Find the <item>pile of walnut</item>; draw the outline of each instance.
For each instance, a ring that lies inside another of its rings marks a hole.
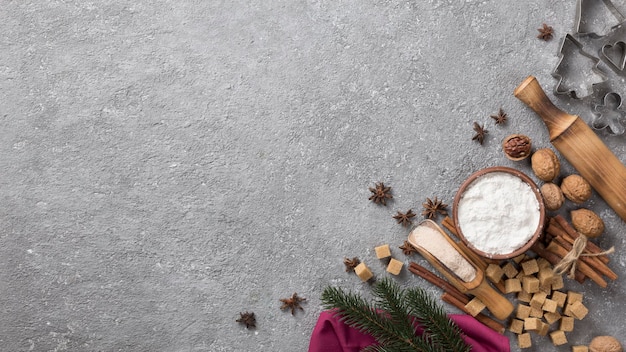
[[[566,176],[561,182],[560,186],[554,183],[555,179],[560,175],[560,163],[556,155],[551,149],[543,148],[535,151],[531,157],[531,162],[532,170],[539,179],[545,182],[541,187],[541,192],[544,199],[544,203],[547,210],[555,211],[561,208],[565,201],[567,199],[576,204],[580,205],[589,199],[593,193],[590,184],[580,175],[574,174]],[[585,208],[581,208],[570,212],[571,220],[572,224],[577,231],[590,238],[595,238],[601,235],[604,230],[604,224],[601,218],[594,212]]]

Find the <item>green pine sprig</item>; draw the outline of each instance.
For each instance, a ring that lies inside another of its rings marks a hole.
[[[334,309],[339,318],[346,324],[374,337],[378,344],[366,347],[363,351],[368,352],[402,352],[407,351],[440,352],[444,351],[463,352],[469,352],[471,347],[466,344],[461,337],[461,330],[446,314],[443,307],[439,306],[429,294],[420,287],[404,289],[389,279],[383,279],[375,284],[373,288],[374,302],[368,302],[357,294],[347,293],[338,288],[328,287],[323,291],[321,298],[323,304],[326,309]],[[417,322],[425,331],[420,337],[415,334]]]

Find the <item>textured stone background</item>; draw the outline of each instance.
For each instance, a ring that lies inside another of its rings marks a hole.
[[[528,163],[508,162],[499,149],[501,139],[511,133],[527,133],[539,148],[549,146],[546,129],[535,115],[511,94],[526,75],[535,74],[559,107],[590,120],[589,105],[551,95],[555,82],[551,76],[562,36],[574,27],[575,1],[314,0],[138,1],[4,0],[0,7],[0,116],[2,123],[0,138],[0,343],[2,351],[305,351],[320,308],[319,296],[325,286],[335,285],[369,295],[369,287],[344,271],[342,257],[355,255],[368,262],[378,277],[387,276],[372,247],[389,242],[397,259],[409,261],[397,248],[409,233],[390,218],[397,210],[420,209],[425,198],[436,196],[450,202],[461,182],[471,173],[487,166],[504,165],[530,172]],[[572,343],[585,344],[596,334],[626,335],[622,321],[626,311],[625,285],[621,279],[602,291],[592,284],[567,283],[570,288],[585,292],[591,313],[569,337]],[[626,277],[625,224],[596,196],[586,205],[598,211],[608,225],[599,245],[618,248],[610,267]],[[393,187],[394,199],[386,208],[368,202],[369,187],[379,180]],[[309,300],[295,316],[279,310],[280,300],[295,291]],[[240,311],[255,311],[259,328],[250,331],[235,323]],[[490,132],[483,147],[471,141],[473,121],[484,123]],[[622,161],[626,160],[624,137],[601,136]],[[439,290],[406,272],[396,279],[405,286],[421,285],[438,296]],[[536,39],[537,30],[544,21],[555,28],[556,38],[548,43]],[[533,351],[568,351],[570,347],[553,348],[547,338],[535,338]],[[495,127],[489,116],[503,107],[510,117],[508,125]]]

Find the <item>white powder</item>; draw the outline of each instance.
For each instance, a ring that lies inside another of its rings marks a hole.
[[[529,184],[518,177],[504,172],[492,172],[479,177],[467,187],[457,206],[458,224],[465,238],[477,249],[486,253],[495,254],[508,254],[520,248],[530,240],[539,225],[540,217],[539,203]]]
[[[411,242],[423,248],[435,257],[449,269],[465,282],[472,281],[476,276],[476,270],[441,234],[438,230],[432,228],[426,225],[421,225],[414,228],[410,234],[412,239]]]

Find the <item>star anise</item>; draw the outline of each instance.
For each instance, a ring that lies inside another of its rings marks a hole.
[[[416,216],[415,212],[414,214],[411,208],[405,213],[401,213],[399,210],[396,215],[393,216],[394,219],[396,219],[397,223],[401,224],[405,227],[410,226],[412,223],[411,217],[412,218]]]
[[[473,128],[476,133],[473,137],[472,140],[477,140],[482,146],[484,139],[485,135],[488,134],[488,130],[484,129],[484,123],[482,126],[477,123],[478,122],[474,122],[473,127]]]
[[[240,313],[240,318],[235,321],[242,324],[246,324],[245,325],[248,330],[250,327],[255,328],[256,328],[256,321],[255,314],[252,312],[247,312],[247,311],[244,313]]]
[[[542,28],[537,29],[539,32],[539,36],[538,34],[537,38],[547,41],[551,40],[554,32],[552,27],[547,25],[548,24],[543,23]]]
[[[500,108],[497,114],[489,116],[495,120],[495,124],[497,125],[504,124],[507,120],[507,114],[504,112],[502,108]]]
[[[381,182],[375,184],[375,188],[370,187],[369,190],[373,193],[368,199],[377,204],[381,204],[386,206],[386,199],[392,199],[393,197],[391,194],[391,187],[387,187]]]
[[[417,252],[417,251],[414,246],[407,241],[405,240],[403,244],[404,245],[399,246],[400,250],[401,248],[403,252],[407,256]]]
[[[286,309],[290,309],[292,314],[293,316],[296,309],[305,310],[301,307],[300,303],[307,300],[306,299],[306,298],[301,297],[296,293],[295,293],[289,298],[281,299],[279,300],[283,303],[280,309],[282,310]]]
[[[349,272],[354,271],[355,267],[359,265],[360,264],[360,260],[356,257],[355,257],[351,259],[347,258],[344,258],[343,262],[346,268],[346,272]]]
[[[423,204],[424,210],[422,213],[423,216],[431,219],[435,218],[439,214],[446,216],[448,214],[446,209],[448,205],[444,203],[436,197],[432,200],[427,197],[427,201]]]

